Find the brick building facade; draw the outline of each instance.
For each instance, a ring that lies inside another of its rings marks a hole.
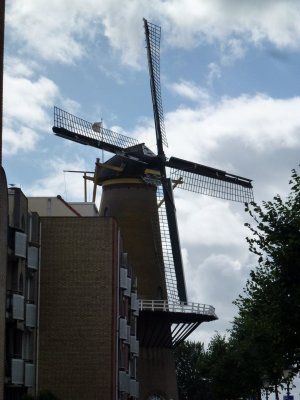
[[[98,398],[100,392],[105,399],[116,399],[116,387],[117,377],[115,361],[117,354],[117,303],[118,233],[116,222],[112,218],[42,217],[42,242],[41,273],[39,361],[38,380],[39,389],[50,389],[60,398],[66,400],[87,398],[94,399]]]

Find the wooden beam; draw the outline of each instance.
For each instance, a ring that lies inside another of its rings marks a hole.
[[[108,164],[97,162],[96,161],[96,165],[97,167],[111,170],[118,172],[122,172],[124,170],[125,164],[122,164],[121,167],[116,166]]]
[[[174,190],[178,185],[183,183],[183,181],[181,177],[177,180],[171,181],[173,182],[172,189]],[[158,203],[158,208],[160,208],[160,207],[164,202],[165,201],[164,198]]]

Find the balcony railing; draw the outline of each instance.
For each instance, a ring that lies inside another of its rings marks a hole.
[[[192,302],[190,303],[173,303],[166,300],[139,300],[139,307],[140,311],[158,311],[178,313],[190,313],[204,315],[216,316],[214,307],[209,305],[201,304]]]

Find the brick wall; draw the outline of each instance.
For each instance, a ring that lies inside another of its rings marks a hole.
[[[150,395],[159,395],[167,399],[178,400],[177,384],[176,380],[174,354],[172,349],[164,348],[150,348],[140,347],[140,356],[138,360],[138,379],[143,383],[140,387],[140,400],[147,400]]]
[[[144,299],[166,299],[167,297],[162,254],[160,236],[159,221],[157,207],[156,188],[152,186],[143,184],[119,184],[113,185],[103,186],[100,210],[100,214],[112,216],[116,219],[120,227],[124,246],[124,251],[128,252],[129,261],[132,266],[134,273],[137,277],[139,298]]]
[[[113,312],[114,289],[113,291],[115,271],[117,260],[117,232],[115,222],[110,218],[99,218],[54,217],[50,218],[42,218],[41,271],[40,294],[40,316],[38,385],[39,389],[49,389],[63,400],[102,399],[112,399],[113,385],[112,380],[113,370],[113,355],[114,338],[112,331],[113,322],[116,317]]]
[[[128,252],[128,259],[137,278],[138,298],[143,299],[167,299],[161,243],[158,212],[157,207],[156,188],[150,185],[130,183],[127,179],[123,182],[110,183],[103,186],[100,210],[100,215],[109,215],[115,217],[120,227],[123,240],[124,251]],[[137,376],[140,383],[140,400],[145,400],[152,394],[159,394],[168,399],[178,400],[175,366],[173,350],[165,348],[147,348],[140,345],[140,355],[137,362]],[[140,332],[144,327],[140,325]]]

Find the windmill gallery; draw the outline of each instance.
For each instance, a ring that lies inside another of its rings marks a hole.
[[[10,288],[10,314],[6,321],[6,329],[16,336],[28,335],[27,330],[33,333],[33,350],[29,357],[17,358],[12,355],[15,351],[7,352],[6,361],[11,368],[6,377],[6,398],[11,399],[28,392],[35,393],[41,389],[50,389],[62,399],[109,399],[174,400],[178,399],[173,351],[185,338],[203,322],[217,319],[213,306],[189,303],[186,291],[173,193],[174,186],[193,192],[244,203],[252,200],[252,185],[250,180],[213,168],[174,157],[167,158],[164,151],[167,141],[165,130],[160,85],[160,28],[144,19],[144,24],[156,137],[157,153],[152,152],[145,144],[107,129],[100,123],[93,124],[55,107],[53,132],[60,137],[112,153],[112,157],[103,164],[96,160],[94,176],[89,178],[94,182],[94,201],[97,185],[103,186],[99,214],[92,204],[67,203],[60,196],[53,198],[27,198],[17,189],[11,189],[8,194],[12,200],[10,214],[19,218],[11,218],[9,228],[14,240],[11,245],[13,254],[7,260],[32,280],[31,302],[36,308],[30,322],[26,319],[28,305],[23,286],[28,282],[16,278],[17,288]],[[37,338],[35,318],[39,318],[39,334]],[[22,224],[22,216],[31,223]],[[22,333],[17,332],[23,321]],[[28,371],[34,371],[30,380]],[[20,310],[26,308],[25,317]],[[25,253],[19,249],[24,245]]]

